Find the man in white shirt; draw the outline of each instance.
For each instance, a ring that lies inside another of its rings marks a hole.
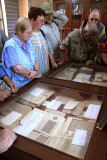
[[[43,4],[42,2],[41,9],[45,11],[46,14],[45,19],[45,24],[41,27],[43,28],[41,28],[46,35],[47,35],[48,39],[49,40],[54,53],[53,57],[54,56],[55,63],[56,62],[60,64],[61,58],[59,45],[60,41],[60,29],[68,22],[68,18],[67,17],[62,11],[56,11],[55,13],[51,6],[49,2],[44,2]]]

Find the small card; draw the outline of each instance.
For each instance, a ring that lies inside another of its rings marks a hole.
[[[34,88],[36,89],[32,89],[29,93],[32,95],[37,96],[41,94],[44,90],[40,88]]]
[[[28,136],[40,122],[42,119],[44,115],[38,112],[34,112],[36,113],[23,125],[17,128],[16,126],[16,129],[14,129],[15,132],[24,136]]]
[[[3,117],[0,121],[5,125],[10,125],[22,116],[23,115],[15,111],[12,111],[12,112],[7,115],[8,116]]]
[[[54,109],[52,110],[57,110],[59,108],[62,103],[61,101],[52,100],[49,104],[48,106],[47,104],[47,108]]]
[[[84,115],[86,118],[95,119],[97,119],[97,117],[101,107],[101,105],[89,104],[88,108]]]
[[[52,102],[46,101],[41,105],[43,106],[47,106]]]
[[[78,82],[82,83],[82,79],[74,78],[73,80],[74,82]]]
[[[74,139],[73,137],[72,144],[81,146],[85,146],[86,138],[87,134],[87,130],[83,130],[77,129],[75,131]]]
[[[72,109],[76,107],[78,105],[79,101],[70,101],[63,107],[66,109]]]

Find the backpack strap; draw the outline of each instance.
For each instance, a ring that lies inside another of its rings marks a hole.
[[[45,39],[46,40],[47,40],[44,32],[42,32],[44,31],[40,29],[40,30],[42,34]]]

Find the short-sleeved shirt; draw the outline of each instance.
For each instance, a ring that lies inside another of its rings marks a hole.
[[[105,40],[101,43],[101,53],[107,54],[107,39]]]
[[[105,40],[101,43],[101,54],[104,53],[102,54],[107,54],[107,39]],[[104,63],[101,57],[101,63],[102,65],[106,65],[107,67],[107,64]]]
[[[17,52],[16,54],[16,49],[11,46],[7,46],[9,47],[6,47],[5,52],[6,53],[5,56],[5,63],[7,68],[9,68],[16,65],[20,65],[20,61]],[[31,62],[31,58],[29,50],[30,45],[28,41],[26,41],[26,51],[24,48],[24,44],[19,40],[15,34],[14,33],[13,38],[17,43],[20,47],[22,51],[25,55],[29,61],[30,62]],[[35,61],[39,60],[38,59],[36,55],[35,56]],[[32,69],[33,71],[33,68]]]
[[[2,79],[2,77],[6,75],[6,74],[2,65],[0,63],[0,79]]]
[[[82,34],[82,29],[78,29],[78,30],[73,31],[69,33],[65,39],[61,42],[60,47],[61,50],[66,50],[64,49],[68,48],[69,54],[68,52],[69,59],[67,59],[73,62],[80,62],[84,63],[88,60],[94,60],[94,58],[97,54],[98,48],[97,44],[97,40],[91,41],[85,41]]]
[[[35,31],[34,30],[33,35],[34,36],[30,37],[30,40],[33,45],[35,49],[35,54],[37,55],[39,63],[39,70],[42,74],[48,71],[49,71],[50,67],[49,66],[49,54],[53,54],[53,51],[47,38],[45,34],[45,38],[44,35],[40,32],[42,31]]]

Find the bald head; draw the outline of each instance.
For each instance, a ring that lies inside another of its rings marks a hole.
[[[92,23],[96,23],[97,24],[100,18],[100,14],[98,10],[96,9],[94,9],[90,14],[88,18],[89,18],[89,22]]]
[[[89,40],[91,40],[95,39],[98,32],[98,28],[96,24],[94,23],[89,23],[89,21],[85,27],[84,27],[83,31],[83,35],[84,39],[88,41]]]

